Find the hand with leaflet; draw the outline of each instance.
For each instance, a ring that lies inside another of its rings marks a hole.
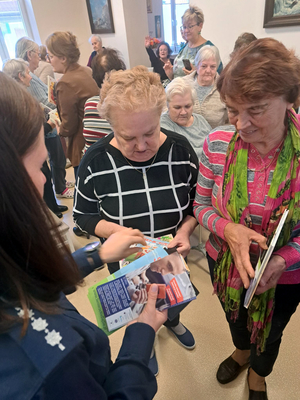
[[[143,234],[137,229],[125,228],[109,236],[109,237],[104,243],[101,247],[99,251],[99,255],[104,263],[109,263],[121,260],[122,259],[128,257],[128,256],[137,252],[139,248],[135,247],[129,247],[135,244],[141,244],[145,246],[146,244]]]
[[[254,276],[254,270],[251,264],[250,259],[249,251],[252,240],[253,241],[257,242],[262,249],[267,249],[266,238],[253,230],[246,227],[240,224],[230,223],[225,226],[224,232],[224,237],[230,248],[230,250],[234,259],[235,265],[239,273],[245,288],[248,289],[250,281],[248,277],[253,278]]]

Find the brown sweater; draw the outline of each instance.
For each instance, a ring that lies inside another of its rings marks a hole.
[[[82,155],[82,151],[85,143],[83,135],[83,127],[84,105],[87,99],[91,97],[99,94],[99,89],[96,83],[92,77],[91,69],[75,63],[69,66],[67,70],[56,86],[57,102],[57,106],[61,122],[60,135],[69,138],[68,145],[68,156],[74,168],[79,165]]]

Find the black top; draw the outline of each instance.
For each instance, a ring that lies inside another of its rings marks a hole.
[[[155,54],[153,50],[150,48],[146,48],[146,50],[149,56],[151,62],[151,66],[153,67],[154,72],[158,73],[160,76],[162,81],[169,79],[165,72],[163,68],[164,64]],[[169,59],[172,65],[173,65],[173,59],[169,58],[171,59]]]
[[[162,129],[160,130],[168,136],[159,149],[154,163],[151,166],[152,159],[145,162],[131,162],[132,166],[128,164],[121,152],[110,144],[113,137],[113,133],[95,143],[85,154],[79,167],[77,182],[74,197],[74,205],[73,214],[76,224],[89,233],[94,234],[96,225],[102,219],[127,227],[139,229],[147,236],[156,237],[168,234],[175,236],[178,227],[187,215],[193,216],[193,206],[199,163],[195,152],[186,138],[176,133]]]

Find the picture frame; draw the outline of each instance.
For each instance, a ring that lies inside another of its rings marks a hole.
[[[284,27],[289,26],[300,25],[300,2],[297,0],[265,0],[265,8],[264,21],[263,28]]]
[[[147,8],[147,13],[152,13],[152,0],[146,0]]]
[[[155,16],[155,37],[159,39],[162,37],[161,26],[161,16],[159,15],[157,16]]]
[[[111,33],[115,33],[113,18],[111,4],[111,0],[86,0],[88,12],[91,28],[92,33],[99,34]]]

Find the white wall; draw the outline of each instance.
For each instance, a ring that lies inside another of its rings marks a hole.
[[[115,33],[101,35],[103,42],[103,46],[116,48],[122,53],[125,63],[128,68],[139,64],[150,65],[144,47],[144,38],[148,33],[147,15],[146,6],[142,0],[111,0],[113,17],[114,21]],[[81,52],[80,63],[85,66],[91,53],[93,47],[87,42],[91,35],[91,31],[87,8],[85,0],[45,0],[31,0],[34,14],[41,41],[41,43],[45,43],[46,38],[54,31],[70,31],[77,36],[79,46]],[[128,41],[128,34],[131,39]]]
[[[161,38],[162,40],[164,39],[163,26],[162,4],[162,0],[152,0],[152,13],[147,13],[148,19],[148,31],[150,36],[152,37],[156,37],[155,24],[155,16],[160,16],[161,18],[161,34],[162,34]]]
[[[263,27],[265,0],[228,0],[224,1],[218,0],[191,0],[190,4],[196,5],[202,9],[204,14],[205,20],[202,32],[203,37],[212,41],[219,49],[223,63],[228,62],[229,56],[233,49],[235,41],[240,34],[244,32],[252,32],[257,38],[272,37],[282,42],[286,47],[295,49],[297,55],[300,56],[300,26],[284,27],[264,29]]]
[[[128,46],[129,62],[131,68],[137,65],[143,65],[150,66],[149,58],[144,45],[144,39],[148,34],[148,25],[147,14],[146,1],[136,0],[123,0],[123,10],[126,29],[127,42]]]

